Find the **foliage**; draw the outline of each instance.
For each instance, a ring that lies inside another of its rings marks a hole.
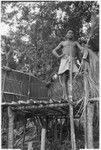
[[[10,59],[9,66],[14,69],[30,72],[39,77],[43,80],[49,80],[51,75],[55,72],[57,72],[57,68],[59,64],[59,60],[55,59],[53,55],[52,56],[52,51],[59,43],[65,36],[68,29],[71,28],[74,30],[75,34],[75,39],[77,39],[82,36],[82,31],[83,23],[84,21],[89,23],[91,19],[91,13],[95,8],[96,10],[96,14],[98,14],[98,6],[97,2],[85,2],[81,1],[83,2],[2,2],[2,14],[1,21],[9,25],[10,29],[10,34],[5,36],[2,36],[2,51],[3,49],[2,65],[8,64],[5,61],[5,55],[8,51],[12,51],[12,54]],[[11,7],[11,12],[7,11],[7,7]],[[16,30],[13,29],[13,27],[16,27]]]
[[[91,21],[92,17],[92,13],[94,10],[96,15],[100,14],[98,13],[99,7],[96,1],[83,1],[59,2],[55,1],[49,2],[4,2],[4,0],[1,4],[1,13],[2,11],[1,21],[10,27],[10,34],[1,36],[2,58],[2,66],[8,64],[9,67],[26,72],[31,72],[32,74],[37,76],[43,80],[47,81],[50,80],[51,76],[57,72],[59,64],[59,60],[55,58],[52,54],[52,50],[58,45],[61,40],[64,40],[64,38],[68,29],[73,29],[75,33],[75,39],[81,38],[82,36],[88,38],[88,34],[90,29],[88,26],[86,34],[85,32],[84,34],[82,28],[85,23],[88,25]],[[98,44],[99,34],[99,15],[96,20],[94,25],[94,29],[92,32],[91,38],[88,44],[90,45],[91,49],[95,50],[95,49],[99,50]],[[52,83],[52,88],[50,93],[54,97],[60,98],[61,92],[61,88],[58,81],[55,81],[55,83]],[[77,78],[74,82],[76,88],[73,91],[77,90],[74,94],[75,100],[81,97],[82,93],[82,89],[83,85],[80,79],[79,83]],[[22,129],[22,125],[15,128],[15,141],[20,139],[19,131]],[[64,145],[57,145],[63,148],[60,149],[67,149],[67,145],[69,146],[68,149],[70,148],[70,142],[66,143],[64,140]],[[95,55],[91,55],[92,62],[98,61],[98,57],[94,59]],[[78,145],[83,145],[82,141],[78,139]],[[7,8],[11,6],[11,11],[7,13]],[[4,135],[8,134],[4,131],[3,134],[6,138],[4,141],[7,140],[7,136]],[[53,141],[53,150],[56,145]],[[89,64],[94,68],[93,64]],[[12,27],[16,27],[16,31],[14,28]],[[55,92],[53,95],[51,92]],[[51,133],[52,126],[50,130]],[[96,79],[93,80],[97,81]],[[57,14],[60,13],[60,15]]]

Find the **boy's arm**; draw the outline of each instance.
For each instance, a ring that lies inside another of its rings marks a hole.
[[[75,43],[80,50],[83,51],[83,55],[82,59],[86,59],[88,55],[88,51],[87,48],[83,47],[77,42],[75,42]]]
[[[63,56],[63,54],[61,55],[58,54],[57,51],[59,49],[63,46],[62,43],[62,42],[52,51],[53,55],[54,55],[59,58]]]
[[[75,43],[80,50],[82,50],[84,48],[76,41]]]
[[[86,49],[84,49],[84,51],[82,59],[85,59],[83,60],[87,59],[88,54],[88,50]]]

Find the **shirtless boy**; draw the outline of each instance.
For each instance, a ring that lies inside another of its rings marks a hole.
[[[59,70],[58,73],[61,86],[62,84],[63,94],[63,100],[68,100],[68,96],[67,94],[68,90],[67,86],[69,79],[69,74],[71,59],[69,58],[72,58],[72,69],[73,67],[72,71],[73,73],[77,73],[79,69],[78,68],[76,64],[77,55],[76,51],[78,50],[74,47],[78,47],[81,51],[83,47],[78,43],[79,42],[74,41],[74,34],[72,30],[69,30],[66,35],[66,40],[61,42],[52,52],[55,56],[61,59]],[[61,47],[62,49],[62,54],[60,55],[59,56],[58,51]]]

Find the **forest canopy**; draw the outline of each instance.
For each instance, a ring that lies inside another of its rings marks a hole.
[[[57,1],[37,2],[6,2],[2,1],[1,6],[1,20],[2,26],[7,26],[7,33],[1,35],[2,60],[2,66],[7,65],[7,61],[9,62],[9,66],[13,69],[20,70],[25,72],[29,72],[37,76],[43,80],[48,81],[52,74],[53,74],[57,71],[59,64],[59,60],[55,58],[52,54],[52,50],[58,45],[60,41],[64,40],[66,33],[69,29],[73,30],[75,34],[75,40],[88,39],[90,34],[94,34],[91,37],[92,41],[89,43],[94,46],[94,51],[98,51],[99,31],[99,5],[97,1],[65,1],[61,2]],[[95,30],[91,33],[92,15],[96,21]],[[10,51],[9,57],[6,56]],[[3,32],[4,33],[5,29]],[[96,45],[95,43],[96,40]]]

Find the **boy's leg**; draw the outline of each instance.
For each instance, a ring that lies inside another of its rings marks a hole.
[[[63,93],[63,98],[64,100],[68,100],[68,94],[67,96],[68,90],[68,84],[69,76],[69,72],[66,72],[60,75],[59,76],[59,80],[62,87]]]

